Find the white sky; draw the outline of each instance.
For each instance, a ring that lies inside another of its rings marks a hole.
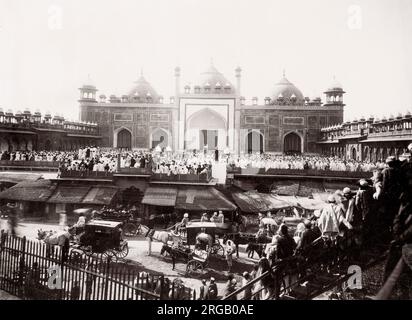
[[[412,110],[412,0],[277,0],[114,0],[110,1],[94,0],[0,0],[0,108],[22,110],[27,108],[61,113],[70,119],[78,116],[78,89],[90,74],[100,93],[121,95],[127,93],[143,67],[144,75],[158,92],[167,98],[174,94],[174,66],[179,65],[182,71],[182,84],[194,82],[213,57],[214,64],[231,82],[235,84],[234,70],[238,64],[242,67],[242,93],[247,99],[257,95],[262,104],[264,97],[270,95],[274,85],[282,77],[282,70],[286,68],[286,76],[307,96],[320,95],[335,75],[347,92],[345,119],[373,114],[379,116]]]

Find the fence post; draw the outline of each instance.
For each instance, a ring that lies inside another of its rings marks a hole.
[[[26,245],[26,238],[25,236],[20,240],[23,242],[22,244],[20,261],[19,262],[19,270],[18,289],[19,295],[22,296],[24,291],[23,288],[24,283],[23,280],[25,267],[25,263]]]
[[[160,300],[165,300],[165,292],[167,292],[167,290],[165,290],[165,286],[164,275],[161,275],[159,279],[160,281]]]
[[[105,272],[105,279],[104,296],[104,300],[107,300],[108,293],[109,277],[109,272],[110,268],[111,258],[109,255],[107,258]]]

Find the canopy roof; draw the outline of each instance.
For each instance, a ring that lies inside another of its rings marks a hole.
[[[299,207],[308,210],[313,210],[322,209],[325,205],[325,201],[320,197],[311,199],[307,197],[287,196],[282,196],[271,193],[272,194],[266,194],[253,191],[248,192],[240,193],[234,193],[233,197],[236,203],[243,212],[248,213],[267,212],[267,211],[283,209],[291,207]]]
[[[0,193],[0,199],[15,201],[25,201],[42,202],[47,200],[53,193],[57,185],[49,180],[39,180],[37,181],[25,181],[21,182],[10,188]]]

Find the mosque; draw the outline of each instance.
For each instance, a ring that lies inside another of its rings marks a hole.
[[[160,147],[170,151],[199,150],[216,150],[238,154],[260,152],[281,154],[302,153],[319,153],[317,141],[321,138],[321,128],[343,123],[344,106],[343,99],[344,91],[341,85],[335,81],[325,90],[325,102],[319,97],[308,98],[284,75],[273,87],[273,91],[265,98],[263,103],[258,103],[258,97],[253,97],[248,105],[241,93],[241,67],[234,69],[235,82],[229,81],[212,63],[192,85],[181,85],[181,69],[177,66],[174,71],[175,83],[175,96],[166,98],[156,91],[154,86],[141,75],[130,89],[120,96],[99,94],[96,86],[89,80],[80,89],[80,121],[97,123],[100,129],[101,147],[114,147],[133,150],[141,149],[148,150]]]

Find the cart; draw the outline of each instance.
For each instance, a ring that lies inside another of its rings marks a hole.
[[[101,220],[92,220],[85,225],[85,229],[83,233],[77,236],[71,244],[71,248],[74,249],[74,255],[84,253],[87,255],[99,254],[103,254],[103,256],[118,259],[124,258],[129,254],[129,250],[127,241],[123,239],[123,232],[121,228],[122,222]]]
[[[99,211],[95,214],[95,220],[102,220],[111,221],[122,222],[123,226],[122,227],[124,235],[130,237],[135,236],[141,233],[141,218],[136,218],[134,212],[113,211],[107,210],[103,210]]]
[[[209,236],[209,242],[206,247],[209,254],[224,256],[224,250],[223,246],[219,243],[219,235],[224,235],[230,228],[230,224],[225,223],[203,222],[189,222],[186,227],[187,237],[187,245],[195,245],[201,233]]]
[[[204,250],[194,250],[192,255],[192,259],[188,261],[186,268],[186,274],[190,276],[203,274],[204,269],[207,268],[209,260],[209,252]]]

